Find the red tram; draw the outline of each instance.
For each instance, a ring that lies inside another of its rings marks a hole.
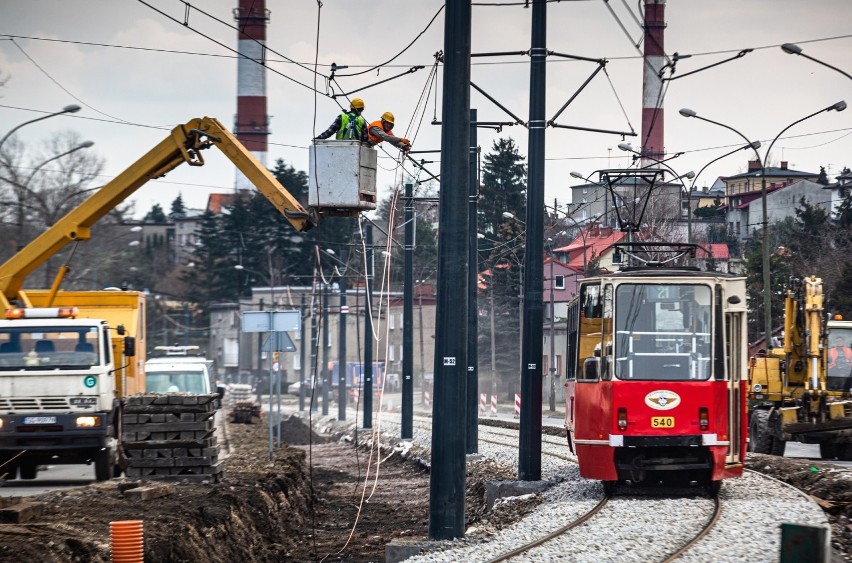
[[[579,294],[569,309],[568,348],[568,378],[566,382],[566,425],[569,447],[577,456],[582,477],[600,480],[609,494],[618,482],[678,484],[699,483],[717,492],[722,479],[741,476],[746,452],[746,419],[747,352],[745,279],[715,272],[701,272],[694,268],[652,267],[648,264],[580,281]]]

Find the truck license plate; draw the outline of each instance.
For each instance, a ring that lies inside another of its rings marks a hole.
[[[26,425],[47,424],[55,424],[57,420],[56,416],[33,416],[29,417],[25,417],[22,422]]]
[[[651,424],[652,428],[673,428],[675,425],[675,421],[674,417],[651,417]]]

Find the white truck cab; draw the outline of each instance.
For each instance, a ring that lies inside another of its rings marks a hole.
[[[213,393],[210,377],[210,370],[213,362],[203,357],[197,356],[183,355],[198,347],[156,347],[160,351],[165,351],[167,355],[163,357],[149,358],[145,364],[146,380],[146,393],[176,393],[209,394]],[[184,350],[175,350],[179,348]]]

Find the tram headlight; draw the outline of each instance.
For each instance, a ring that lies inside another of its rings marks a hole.
[[[706,407],[699,407],[699,426],[701,431],[707,431],[709,428],[709,409]]]
[[[753,386],[753,391],[756,393],[760,393],[762,390],[762,385],[758,383]]]
[[[626,408],[622,407],[617,410],[617,423],[618,429],[622,431],[626,430],[627,426],[627,412]]]

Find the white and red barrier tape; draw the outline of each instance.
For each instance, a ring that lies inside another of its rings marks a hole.
[[[487,396],[485,393],[481,393],[480,396],[480,414],[485,416],[486,412]]]
[[[521,395],[519,394],[515,394],[515,404],[514,415],[516,418],[519,417],[521,410]]]
[[[497,399],[496,395],[492,395],[491,398],[491,410],[490,414],[495,417],[497,413]]]

